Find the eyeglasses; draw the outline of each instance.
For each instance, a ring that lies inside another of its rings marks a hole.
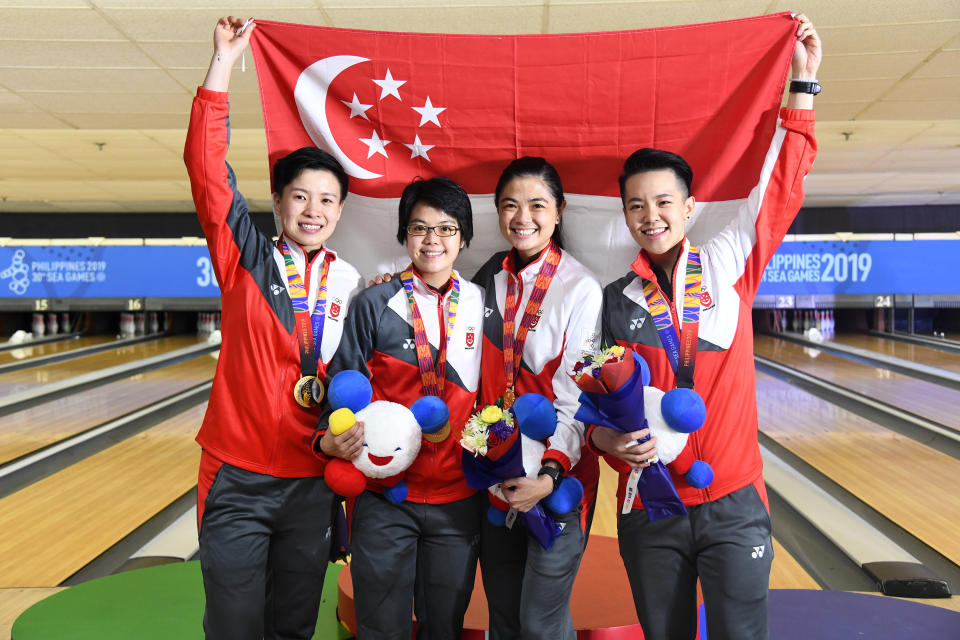
[[[461,230],[457,226],[450,224],[443,224],[435,226],[430,226],[420,223],[410,223],[406,228],[408,235],[415,236],[426,236],[431,230],[439,237],[451,237],[456,235]]]

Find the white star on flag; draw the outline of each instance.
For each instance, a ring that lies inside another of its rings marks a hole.
[[[396,80],[392,77],[390,69],[388,68],[385,75],[385,78],[381,80],[373,79],[372,81],[376,84],[381,87],[382,91],[381,90],[380,100],[384,99],[389,95],[395,96],[398,100],[402,100],[399,94],[398,89],[401,85],[405,84],[406,80]]]
[[[437,145],[424,145],[418,137],[416,134],[414,144],[403,144],[411,150],[411,159],[418,157],[422,157],[428,161],[431,161],[426,153]]]
[[[349,117],[352,118],[356,116],[359,116],[369,121],[369,119],[365,113],[373,105],[364,104],[360,103],[356,93],[354,93],[352,102],[349,102],[341,100],[343,104],[350,108],[351,112]]]
[[[444,107],[434,107],[431,102],[429,95],[423,107],[411,107],[421,115],[421,120],[419,126],[423,126],[428,122],[432,122],[439,127],[441,126],[437,117],[441,113],[447,109]]]
[[[371,138],[361,139],[359,140],[368,146],[368,159],[376,153],[383,155],[384,157],[388,157],[384,147],[392,141],[386,140],[381,140],[375,129]]]

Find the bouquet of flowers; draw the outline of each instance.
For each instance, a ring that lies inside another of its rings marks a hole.
[[[496,405],[487,405],[468,420],[463,431],[461,441],[462,446],[476,456],[486,456],[496,460],[502,454],[501,445],[512,438],[515,440],[516,429],[512,414]],[[495,450],[488,456],[489,449]]]
[[[621,346],[614,346],[597,352],[588,352],[575,364],[571,376],[581,390],[580,407],[574,417],[584,423],[605,426],[626,433],[650,427],[645,414],[644,388],[650,381],[649,370],[643,358]],[[670,474],[663,462],[658,459],[645,469],[634,469],[629,475],[623,509],[626,514],[632,507],[634,497],[638,494],[650,521],[673,515],[685,515],[687,511],[679,497]]]
[[[549,549],[559,533],[557,525],[546,513],[539,503],[526,513],[516,513],[504,499],[501,484],[504,480],[526,476],[539,470],[539,462],[545,448],[541,440],[552,434],[556,424],[556,415],[550,402],[538,394],[523,394],[510,410],[504,410],[500,402],[485,406],[468,420],[463,431],[461,442],[463,448],[462,465],[467,484],[474,489],[490,491],[491,508],[487,518],[494,522],[512,526],[514,518],[519,518],[531,534],[545,549]],[[525,469],[524,458],[537,459],[535,468]]]

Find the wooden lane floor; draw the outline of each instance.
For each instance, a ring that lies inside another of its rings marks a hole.
[[[217,362],[207,354],[187,361],[135,375],[4,416],[0,423],[0,464],[4,463],[114,419],[213,378]]]
[[[135,361],[197,344],[201,339],[194,336],[171,336],[126,346],[45,366],[9,372],[0,376],[0,396],[23,392],[35,385],[55,382],[98,370]]]
[[[757,372],[758,413],[761,431],[880,513],[955,563],[960,564],[960,538],[955,530],[960,519],[960,494],[957,483],[960,473],[960,461],[865,419],[771,376]]]
[[[617,473],[601,459],[600,466],[600,480],[596,506],[590,535],[617,537],[617,502],[616,498],[617,482]],[[818,584],[785,548],[784,549],[774,537],[774,556],[770,579],[770,587],[782,589],[820,589]],[[621,561],[616,557],[615,561]]]
[[[777,589],[820,589],[819,585],[787,550],[781,546],[775,537],[773,538],[774,558],[771,568],[770,581],[770,588]]]
[[[61,583],[191,489],[196,485],[200,448],[193,440],[206,408],[206,402],[195,407],[0,500],[0,587],[52,587]]]
[[[873,335],[854,333],[844,333],[834,337],[831,341],[844,345],[876,352],[885,355],[916,363],[960,373],[960,355],[920,345],[893,339],[888,339]]]
[[[756,335],[755,340],[755,353],[779,363],[792,367],[840,387],[852,390],[960,431],[960,392],[929,382],[850,360],[821,351],[814,357],[802,346],[770,336]]]
[[[77,338],[33,345],[25,342],[22,347],[4,351],[0,351],[0,365],[23,361],[36,357],[62,353],[88,347],[102,344],[116,340],[114,336],[105,335],[101,336],[82,336]]]

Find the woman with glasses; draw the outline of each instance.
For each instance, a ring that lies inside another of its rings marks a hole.
[[[366,640],[386,638],[410,639],[412,613],[416,612],[418,638],[459,639],[475,576],[481,509],[480,496],[466,484],[460,462],[462,429],[475,405],[480,373],[483,290],[453,270],[454,261],[473,236],[472,211],[467,194],[455,181],[440,177],[415,181],[406,187],[399,202],[398,241],[406,246],[411,262],[398,277],[367,289],[355,297],[339,348],[328,366],[328,376],[352,368],[370,377],[374,400],[387,400],[408,405],[427,393],[441,397],[450,409],[450,433],[444,438],[424,436],[419,454],[404,476],[410,493],[405,501],[396,504],[383,496],[383,488],[371,480],[353,505],[351,525],[352,574],[357,622],[357,636]],[[362,423],[335,437],[321,418],[321,435],[314,444],[323,454],[354,459],[363,447]]]
[[[522,393],[537,392],[552,400],[559,418],[555,434],[549,439],[538,477],[507,480],[502,485],[510,507],[524,513],[552,492],[566,473],[579,478],[586,492],[580,505],[556,520],[562,531],[548,551],[517,525],[510,529],[482,520],[480,563],[489,610],[490,639],[543,638],[572,640],[576,637],[569,609],[569,599],[588,533],[599,473],[597,457],[584,448],[584,424],[574,420],[579,392],[568,374],[584,349],[595,348],[603,290],[592,273],[562,248],[561,223],[566,204],[559,174],[544,158],[521,157],[505,168],[494,191],[501,232],[513,248],[492,256],[472,280],[485,288],[485,306],[493,311],[485,318],[480,403],[489,405],[501,398],[506,408]]]

